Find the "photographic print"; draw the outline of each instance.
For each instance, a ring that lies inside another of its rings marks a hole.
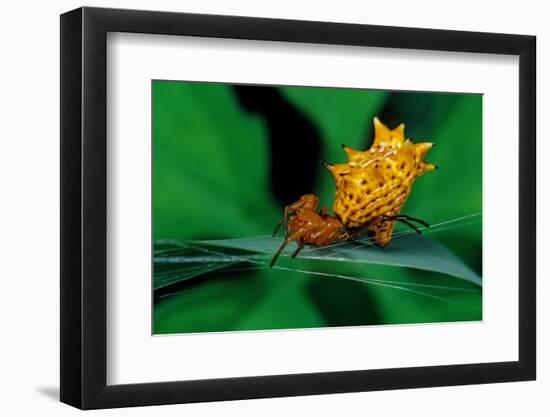
[[[276,86],[152,80],[153,217],[153,334],[166,334],[297,329],[351,326],[420,324],[482,320],[482,95],[469,93],[415,92],[305,86]]]

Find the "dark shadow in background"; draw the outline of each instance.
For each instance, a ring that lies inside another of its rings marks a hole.
[[[271,159],[270,174],[270,183],[274,196],[283,206],[298,200],[303,194],[312,193],[321,153],[322,142],[320,137],[320,133],[312,122],[289,102],[284,97],[275,87],[246,85],[232,85],[239,101],[243,108],[262,117],[267,124]]]

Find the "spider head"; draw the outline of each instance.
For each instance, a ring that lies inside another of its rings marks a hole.
[[[316,210],[319,204],[319,199],[320,198],[315,195],[311,194],[305,194],[294,204],[296,204],[296,208],[313,210],[314,211]]]

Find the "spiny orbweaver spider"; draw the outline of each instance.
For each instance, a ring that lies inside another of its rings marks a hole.
[[[275,236],[282,224],[285,239],[269,266],[273,266],[288,243],[296,240],[298,247],[291,257],[295,258],[305,245],[326,246],[338,242],[348,241],[368,233],[379,247],[385,247],[391,242],[392,234],[396,221],[401,221],[420,233],[414,222],[429,227],[425,221],[399,213],[410,193],[412,185],[417,178],[426,172],[438,168],[434,165],[424,162],[424,157],[435,144],[428,142],[415,144],[409,139],[405,139],[403,123],[391,131],[375,117],[374,121],[375,137],[371,148],[365,151],[358,151],[342,145],[348,157],[348,163],[333,165],[321,162],[332,175],[336,185],[335,199],[333,209],[335,215],[328,215],[326,207],[318,212],[319,198],[312,194],[306,194],[297,201],[285,207],[284,213],[273,234]]]

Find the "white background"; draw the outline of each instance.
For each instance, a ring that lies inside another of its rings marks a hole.
[[[58,14],[82,4],[72,1],[60,1],[55,3],[25,2],[4,4],[2,16],[2,87],[1,91],[2,139],[0,171],[2,198],[0,222],[2,249],[1,277],[4,283],[0,314],[3,334],[0,359],[2,399],[0,409],[7,415],[31,415],[35,414],[72,415],[78,412],[56,402],[58,390],[58,283],[59,259],[58,242],[59,178],[58,161],[59,92]],[[539,326],[539,380],[535,382],[291,398],[105,411],[94,413],[101,415],[191,415],[195,416],[307,414],[328,415],[391,415],[456,416],[489,414],[494,415],[547,415],[550,407],[545,393],[550,389],[550,367],[544,352],[549,350],[550,330],[546,322],[550,314],[550,308],[541,301],[548,298],[550,285],[546,279],[550,271],[542,258],[549,248],[550,221],[539,216]],[[550,210],[548,192],[542,194],[543,186],[550,174],[550,168],[541,167],[541,156],[550,151],[549,146],[540,139],[550,133],[541,120],[547,106],[548,82],[539,76],[548,68],[550,33],[541,2],[530,1],[514,2],[512,7],[499,2],[457,1],[452,3],[419,1],[363,2],[343,1],[326,3],[299,1],[260,2],[256,1],[145,1],[88,1],[88,5],[275,17],[394,25],[536,34],[538,38],[538,79],[539,157],[539,213]]]
[[[508,272],[517,270],[517,205],[502,211],[508,201],[517,201],[518,167],[518,57],[300,44],[124,34],[111,34],[108,39],[108,243],[108,384],[114,384],[278,374],[507,361],[517,361],[517,275]],[[151,79],[191,80],[373,88],[380,89],[467,92],[483,93],[483,211],[483,322],[429,324],[404,326],[364,326],[334,329],[240,332],[151,337],[151,182]]]

